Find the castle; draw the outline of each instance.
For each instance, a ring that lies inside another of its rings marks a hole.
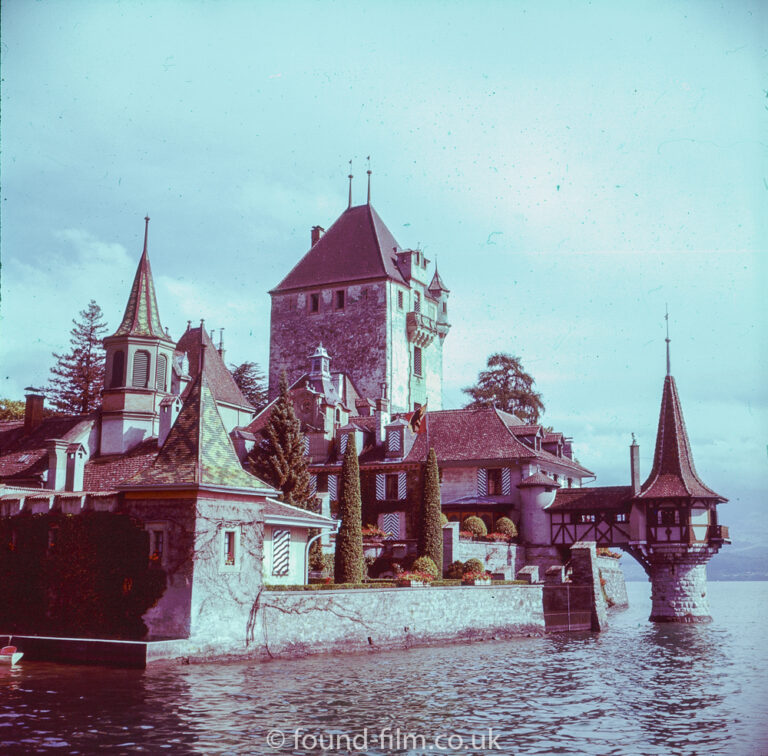
[[[25,513],[108,511],[128,513],[142,523],[148,535],[149,553],[158,556],[169,575],[168,589],[146,618],[152,636],[191,637],[251,623],[254,598],[264,584],[305,583],[310,528],[322,530],[325,549],[331,549],[342,456],[351,435],[359,452],[364,521],[389,534],[379,552],[381,570],[410,556],[418,533],[417,512],[428,448],[435,448],[440,470],[446,564],[477,549],[461,538],[459,526],[469,514],[482,518],[490,532],[500,517],[511,517],[519,527],[518,545],[483,549],[489,570],[501,577],[514,577],[521,568],[562,571],[570,546],[583,541],[623,548],[645,566],[653,585],[654,621],[698,621],[708,617],[703,564],[728,540],[728,531],[717,522],[717,504],[725,500],[704,485],[695,471],[674,378],[666,375],[653,471],[641,486],[636,444],[631,448],[631,484],[623,487],[581,487],[593,473],[574,460],[571,439],[496,409],[442,409],[443,345],[449,334],[447,286],[420,250],[401,248],[370,203],[370,184],[367,203],[347,208],[328,230],[312,227],[310,249],[270,293],[272,298],[269,381],[273,398],[280,373],[285,370],[302,428],[319,512],[307,512],[277,501],[277,492],[243,468],[244,459],[259,440],[272,405],[257,414],[237,387],[202,322],[175,342],[161,323],[148,254],[148,217],[143,248],[122,321],[104,343],[107,355],[101,408],[89,415],[43,418],[43,396],[31,390],[24,421],[0,423],[0,517],[13,518]],[[407,418],[426,407],[423,426],[417,434]]]

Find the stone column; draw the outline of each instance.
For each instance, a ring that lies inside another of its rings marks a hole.
[[[709,602],[707,596],[706,562],[711,554],[701,555],[684,554],[672,557],[663,561],[654,561],[649,565],[648,572],[652,587],[652,608],[650,622],[698,623],[711,621]]]

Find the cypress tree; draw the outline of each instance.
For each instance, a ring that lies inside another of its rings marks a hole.
[[[349,434],[342,466],[339,499],[339,516],[341,520],[341,526],[336,538],[334,582],[339,583],[360,583],[364,575],[364,564],[362,538],[361,507],[360,474],[354,434]]]
[[[434,448],[430,448],[428,455],[425,472],[424,487],[420,515],[420,528],[418,548],[418,554],[432,559],[438,569],[438,575],[442,576],[443,568],[443,544],[441,514],[441,502],[438,465]]]
[[[58,363],[51,368],[52,375],[49,385],[45,391],[52,403],[58,410],[69,413],[84,414],[90,412],[98,407],[105,374],[105,352],[101,343],[108,326],[103,321],[102,310],[95,301],[91,300],[86,310],[80,311],[81,321],[72,320],[74,326],[70,332],[71,351],[66,354],[53,353]]]
[[[285,372],[280,377],[279,394],[263,432],[264,438],[251,452],[250,459],[254,472],[268,483],[281,491],[280,498],[284,502],[306,509],[314,509],[314,498],[310,489],[310,477],[304,452],[304,435],[301,431],[300,422],[296,416]]]

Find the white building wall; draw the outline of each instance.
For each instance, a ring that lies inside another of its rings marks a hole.
[[[294,585],[303,584],[305,579],[305,561],[307,537],[307,530],[300,528],[290,528],[286,526],[274,525],[266,525],[265,530],[263,575],[265,585]],[[290,530],[289,565],[288,575],[272,575],[273,563],[273,534],[275,530]]]

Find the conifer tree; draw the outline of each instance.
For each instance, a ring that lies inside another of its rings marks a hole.
[[[354,434],[349,434],[342,466],[339,499],[339,516],[341,520],[341,526],[336,538],[334,581],[338,583],[360,583],[364,576],[365,564],[363,555],[361,509],[361,493],[359,467]]]
[[[310,487],[310,480],[304,448],[305,438],[296,415],[286,376],[283,371],[280,380],[279,394],[263,432],[264,437],[261,443],[254,447],[250,458],[254,472],[270,484],[281,491],[280,498],[287,503],[306,509],[312,509],[314,502]]]
[[[430,448],[426,464],[423,495],[421,504],[418,555],[429,557],[434,562],[438,569],[438,575],[442,576],[443,554],[443,545],[441,511],[441,501],[438,464],[434,448]]]
[[[265,376],[260,367],[257,363],[246,361],[237,366],[230,364],[230,371],[235,382],[247,400],[259,411],[268,403],[268,393],[266,385]]]
[[[72,348],[68,354],[53,354],[57,362],[51,369],[52,376],[49,384],[45,391],[53,405],[59,410],[70,413],[88,413],[98,407],[105,371],[105,353],[102,342],[108,326],[103,321],[102,310],[95,301],[91,300],[87,308],[80,312],[80,320],[73,320],[70,342]]]

